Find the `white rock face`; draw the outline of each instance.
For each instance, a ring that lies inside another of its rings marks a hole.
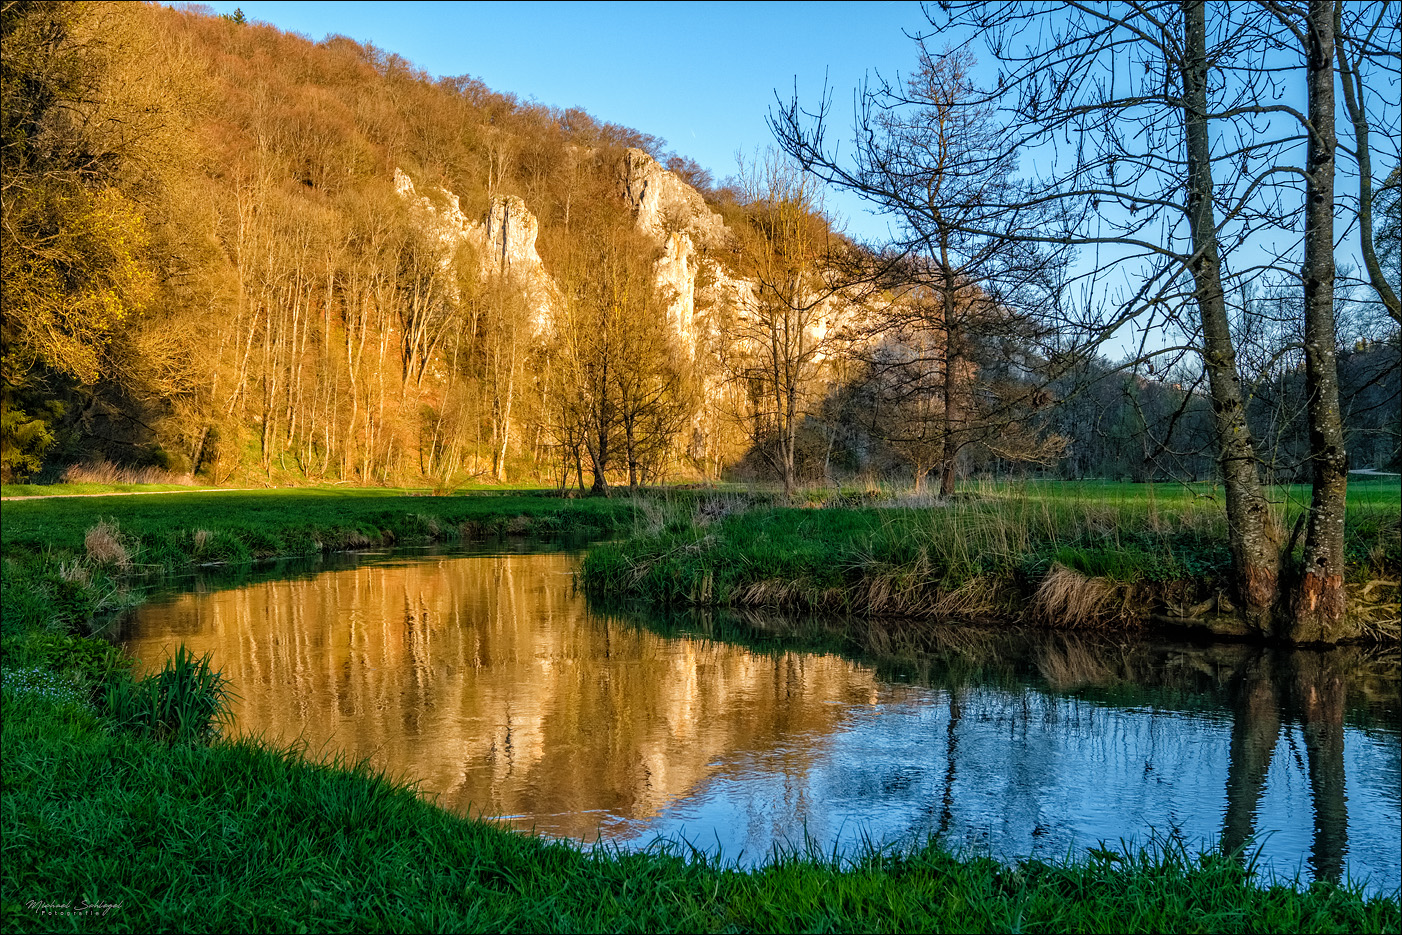
[[[709,209],[697,191],[642,150],[631,148],[626,151],[621,171],[621,193],[634,212],[638,228],[660,242],[664,251],[656,266],[657,282],[668,298],[668,318],[684,345],[693,353],[699,336],[696,314],[697,276],[703,263],[710,267],[713,274],[721,274],[718,265],[703,256],[703,249],[723,244],[727,233],[722,218]]]
[[[644,151],[632,147],[626,151],[622,170],[622,194],[635,213],[639,228],[658,237],[674,232],[683,232],[701,247],[714,246],[724,238],[726,229],[721,217],[710,210],[699,193],[673,173],[663,167]]]
[[[484,267],[495,273],[518,272],[534,275],[538,270],[543,275],[544,268],[536,248],[538,223],[521,198],[514,196],[496,196],[492,201],[484,225],[473,225],[473,234],[481,232]]]
[[[669,321],[684,347],[693,355],[702,340],[734,341],[738,336],[703,332],[707,326],[696,317],[699,304],[726,311],[738,322],[750,321],[756,307],[755,283],[733,276],[706,251],[724,244],[730,235],[721,217],[709,209],[700,193],[640,149],[628,149],[620,169],[620,192],[635,214],[637,227],[660,243],[663,252],[655,267],[658,284],[666,297]],[[483,278],[510,276],[528,295],[536,337],[550,334],[562,300],[560,290],[546,270],[536,247],[539,223],[519,196],[495,196],[482,223],[471,221],[461,211],[459,197],[437,187],[420,194],[407,174],[395,169],[395,191],[409,204],[423,230],[440,243],[445,270],[461,245],[470,244],[479,256]],[[837,299],[825,301],[821,319],[814,323],[813,338],[820,341],[830,328],[839,327],[851,310]],[[704,268],[707,285],[698,297],[698,278]]]
[[[498,196],[493,198],[484,223],[470,222],[461,210],[459,197],[439,187],[430,191],[433,197],[418,194],[411,179],[396,167],[394,181],[396,193],[408,203],[422,229],[440,244],[441,262],[446,270],[461,244],[471,244],[480,259],[483,278],[506,275],[517,281],[525,292],[532,309],[533,328],[538,335],[549,331],[559,304],[559,290],[546,270],[536,248],[538,221],[518,196]]]

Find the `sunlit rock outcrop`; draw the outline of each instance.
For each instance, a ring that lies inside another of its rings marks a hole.
[[[408,203],[422,230],[436,240],[441,250],[441,261],[447,269],[466,244],[478,257],[483,278],[510,277],[525,291],[532,310],[532,322],[538,334],[548,332],[559,302],[559,291],[537,252],[538,221],[521,198],[511,195],[494,197],[482,223],[470,221],[461,210],[459,197],[441,188],[430,189],[421,195],[407,174],[396,168],[394,179],[396,193]]]
[[[639,228],[659,237],[675,232],[686,234],[695,244],[706,247],[719,243],[726,234],[723,219],[708,208],[703,198],[697,191],[642,150],[631,148],[626,151],[622,172],[622,194],[634,211]]]

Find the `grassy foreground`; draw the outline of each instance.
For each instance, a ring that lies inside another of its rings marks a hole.
[[[167,744],[113,728],[82,699],[7,686],[4,691],[3,922],[4,931],[328,930],[619,931],[1104,931],[1259,932],[1390,931],[1400,924],[1397,899],[1368,898],[1352,887],[1254,885],[1238,862],[1219,856],[1188,856],[1170,848],[1129,854],[1105,853],[1059,865],[1033,861],[1009,867],[985,858],[957,859],[933,845],[905,853],[875,851],[842,861],[813,853],[780,855],[761,868],[746,871],[672,845],[637,854],[550,841],[451,814],[360,766],[310,763],[293,753],[241,742]]]
[[[1244,632],[1229,603],[1230,563],[1222,505],[1206,487],[1050,483],[981,488],[947,503],[871,492],[829,498],[820,509],[756,505],[732,494],[680,505],[653,523],[652,533],[592,549],[582,569],[585,587],[596,596],[634,595],[664,606],[757,607],[903,617],[1014,621],[1065,628],[1139,626],[1155,618],[1228,636]],[[1350,487],[1346,545],[1354,613],[1372,639],[1397,638],[1397,578],[1402,565],[1398,486],[1393,482]],[[1277,511],[1283,540],[1304,509],[1302,490],[1279,489]]]
[[[680,497],[664,503],[565,501],[542,497],[409,498],[373,492],[279,491],[7,502],[4,508],[3,728],[0,734],[0,919],[4,931],[300,930],[783,931],[834,930],[1012,931],[1391,931],[1400,925],[1397,897],[1368,897],[1352,886],[1259,885],[1232,859],[1165,848],[1011,867],[986,858],[952,856],[935,844],[905,853],[873,850],[855,859],[794,852],[746,870],[671,844],[641,854],[555,842],[451,814],[360,764],[308,762],[300,753],[218,736],[217,677],[191,664],[134,681],[128,662],[103,642],[78,636],[95,614],[120,605],[129,576],[146,568],[324,550],[371,542],[450,541],[498,532],[577,532],[596,536],[630,529],[641,543],[680,533],[680,523],[759,522],[776,515],[818,518],[832,527],[794,527],[773,549],[818,543],[794,560],[818,563],[844,529],[872,542],[897,510],[758,510],[715,518],[712,500]]]

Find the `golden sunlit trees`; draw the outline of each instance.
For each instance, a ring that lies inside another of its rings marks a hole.
[[[41,418],[24,413],[26,395],[55,395],[55,388],[37,389],[50,376],[65,384],[92,385],[111,371],[106,351],[118,330],[150,302],[155,283],[146,258],[147,231],[140,211],[117,186],[147,121],[132,118],[123,102],[112,103],[109,76],[113,48],[103,32],[114,11],[68,3],[41,4],[7,0],[0,9],[0,276],[3,281],[3,306],[0,312],[0,375],[3,379],[4,468],[6,477],[34,468],[54,435]]]
[[[795,450],[798,430],[805,417],[822,364],[838,352],[847,334],[838,314],[854,315],[869,291],[875,276],[863,253],[834,233],[822,210],[818,179],[773,152],[743,168],[747,224],[739,237],[737,271],[754,285],[728,325],[733,344],[727,364],[732,376],[747,388],[749,410],[746,414],[755,448],[782,481],[785,498],[791,497],[796,483]]]
[[[560,278],[563,297],[551,344],[553,386],[547,388],[555,436],[566,449],[564,457],[587,455],[592,475],[592,491],[607,495],[609,472],[622,456],[631,487],[668,455],[691,406],[684,357],[667,322],[666,305],[652,270],[658,249],[615,208],[575,225],[570,256]]]

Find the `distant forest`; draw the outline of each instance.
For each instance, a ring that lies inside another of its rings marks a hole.
[[[852,244],[821,214],[811,178],[772,155],[720,181],[649,134],[494,92],[470,77],[433,79],[399,57],[337,35],[318,42],[243,19],[142,4],[3,3],[3,298],[0,421],[3,480],[59,480],[75,466],[103,462],[240,485],[332,482],[447,487],[475,480],[594,488],[675,480],[774,479],[792,484],[851,479],[914,481],[1022,474],[1155,480],[1213,478],[1212,413],[1200,371],[1184,363],[1168,373],[1095,354],[1059,358],[1032,302],[1020,308],[960,281],[956,299],[935,298],[942,271],[915,269],[883,245]],[[1395,471],[1402,465],[1402,371],[1396,327],[1376,324],[1341,290],[1340,382],[1351,464]],[[1241,336],[1254,375],[1248,412],[1270,480],[1301,480],[1306,473],[1305,388],[1287,297],[1244,297],[1274,313],[1275,331]],[[553,291],[548,314],[527,289],[461,244],[445,246],[394,186],[398,169],[430,200],[452,195],[471,224],[516,197],[538,226],[534,244]],[[639,149],[696,192],[721,223],[703,238],[696,217],[670,217],[646,229],[626,188]],[[679,327],[671,310],[683,301],[696,326]]]

